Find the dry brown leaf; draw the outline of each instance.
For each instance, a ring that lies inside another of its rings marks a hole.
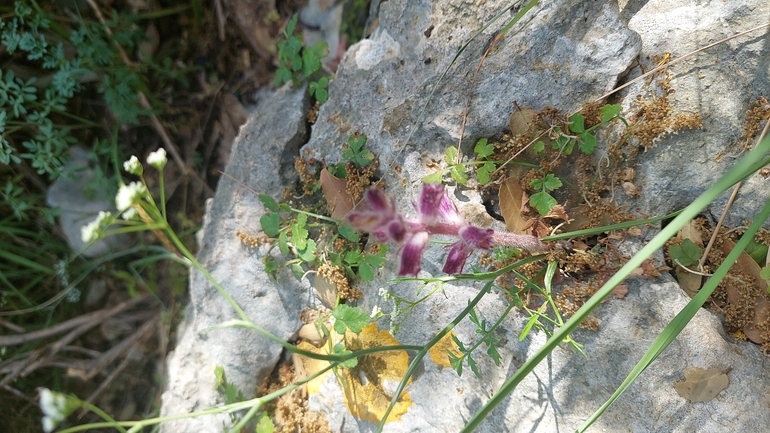
[[[564,206],[556,204],[558,205],[553,206],[547,215],[543,216],[545,218],[559,219],[567,222],[569,221],[569,217],[565,210]]]
[[[625,284],[620,284],[614,289],[613,289],[612,293],[616,298],[620,299],[624,298],[627,294],[629,290],[628,286]]]
[[[313,288],[320,300],[329,308],[333,308],[337,303],[337,295],[338,297],[337,285],[329,278],[315,274],[313,281]]]
[[[635,226],[634,227],[630,227],[627,231],[627,234],[632,237],[637,237],[642,235],[642,231],[639,227]]]
[[[529,107],[522,107],[512,113],[509,119],[509,125],[512,135],[522,135],[533,131],[534,127],[533,122],[538,113],[535,110]]]
[[[334,176],[324,167],[320,174],[320,184],[327,201],[327,205],[332,218],[341,219],[345,217],[354,207],[354,201],[352,196],[346,192],[346,187],[347,183],[345,179],[340,179]]]
[[[692,298],[696,295],[702,286],[703,277],[700,275],[692,273],[679,266],[676,266],[675,271],[675,276],[680,286],[686,293],[686,294]]]
[[[717,396],[722,390],[726,389],[729,384],[729,379],[727,374],[716,368],[703,369],[695,367],[684,370],[685,380],[674,382],[674,387],[679,395],[691,402],[706,402],[711,400]]]
[[[702,233],[698,228],[694,220],[691,220],[681,228],[678,233],[678,237],[682,240],[686,239],[690,239],[693,243],[702,248],[703,244]]]
[[[516,234],[522,234],[526,232],[527,224],[527,219],[523,218],[522,211],[523,207],[528,200],[528,197],[521,187],[518,179],[509,177],[501,185],[499,191],[499,202],[501,214],[505,221],[507,230]]]
[[[742,330],[750,340],[761,345],[769,340],[762,338],[760,329],[762,324],[767,322],[770,317],[770,303],[765,296],[761,295],[756,299],[754,320],[749,324],[744,326]],[[760,293],[767,293],[768,282],[760,277],[761,267],[744,251],[739,255],[738,260],[732,265],[739,274],[751,277],[757,285]],[[737,305],[744,302],[744,297],[740,292],[740,284],[727,284],[726,288],[728,300],[731,304]],[[732,240],[725,239],[722,244],[722,251],[725,257],[734,248],[735,244]]]

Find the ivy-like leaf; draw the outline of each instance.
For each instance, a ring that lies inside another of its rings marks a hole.
[[[479,184],[485,185],[489,182],[490,178],[490,174],[494,171],[496,167],[493,162],[487,162],[479,168],[476,173]]]
[[[260,224],[264,232],[270,237],[275,237],[278,233],[280,229],[280,218],[279,214],[275,213],[266,213],[260,217]]]
[[[426,184],[436,184],[441,183],[442,177],[443,177],[443,173],[444,172],[440,171],[424,176],[421,180],[422,182]]]
[[[760,272],[760,278],[764,279],[765,280],[770,280],[770,265],[763,267]]]
[[[474,152],[477,154],[479,158],[486,158],[490,156],[494,151],[494,145],[488,142],[486,138],[479,139],[474,148]]]
[[[468,180],[467,173],[466,175],[464,166],[457,164],[459,165],[454,165],[449,168],[450,174],[453,179],[459,184],[463,185],[467,184]]]
[[[688,266],[698,262],[702,254],[702,249],[687,237],[680,245],[672,245],[669,249],[669,254],[672,260],[678,260],[681,265]]]
[[[454,146],[451,146],[446,149],[445,155],[445,159],[446,163],[450,165],[454,165],[457,161],[456,161],[458,153],[458,149]]]
[[[279,249],[282,254],[287,255],[288,255],[290,251],[288,245],[288,238],[287,231],[285,230],[280,232],[278,239]]]
[[[298,214],[296,223],[291,225],[291,241],[295,248],[300,251],[304,251],[307,246],[308,231],[304,228],[308,217],[304,214]]]
[[[584,122],[584,117],[581,113],[577,113],[570,117],[570,122],[569,128],[572,132],[577,133],[582,133],[585,131]]]
[[[541,191],[532,195],[529,201],[530,206],[536,209],[540,215],[544,216],[548,214],[551,209],[559,202],[545,191]]]
[[[345,304],[340,304],[332,310],[332,315],[335,319],[334,329],[337,334],[344,334],[347,328],[356,334],[361,332],[363,328],[371,322],[371,319],[368,313],[357,308],[351,307]]]
[[[307,244],[306,248],[299,256],[303,261],[308,262],[314,262],[316,258],[315,254],[317,249],[317,246],[314,240],[308,239],[306,244]]]
[[[267,209],[274,212],[278,212],[279,208],[277,202],[270,196],[266,194],[259,194],[258,197],[259,199]]]
[[[338,224],[338,233],[346,239],[352,242],[358,242],[360,238],[359,234],[348,224]]]
[[[588,155],[592,154],[596,146],[597,142],[595,136],[594,136],[588,132],[585,132],[580,135],[579,149],[585,154]]]
[[[275,430],[275,426],[274,424],[268,415],[267,412],[263,412],[257,423],[256,428],[256,433],[273,433]]]
[[[606,123],[616,118],[620,117],[621,108],[621,104],[607,104],[601,108],[601,119],[602,123]]]
[[[533,145],[533,150],[535,154],[538,154],[545,150],[545,144],[542,140],[537,142]]]
[[[349,350],[346,350],[344,345],[342,343],[338,343],[333,346],[333,351],[335,355],[343,355],[353,353]],[[348,368],[352,368],[356,367],[358,362],[357,358],[352,358],[341,363],[342,366]]]
[[[553,174],[549,172],[543,180],[543,186],[547,191],[552,191],[561,187],[562,183],[560,179]]]

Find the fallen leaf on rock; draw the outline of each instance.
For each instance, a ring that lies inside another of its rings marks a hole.
[[[762,332],[761,329],[767,324],[770,317],[770,302],[765,295],[759,295],[754,306],[754,317],[746,317],[748,323],[741,329],[750,340],[761,345],[769,341],[761,336]],[[733,266],[738,275],[743,275],[751,278],[756,285],[760,293],[767,294],[768,282],[760,277],[761,267],[746,253],[742,252]],[[746,293],[741,292],[746,289],[743,284],[735,283],[726,284],[726,290],[729,303],[735,305],[743,305],[746,301]],[[725,257],[734,248],[735,244],[732,240],[725,239],[722,244],[722,251]]]
[[[556,204],[558,205],[553,206],[547,215],[543,216],[545,218],[559,219],[567,222],[569,221],[569,217],[565,210],[564,206]]]
[[[624,298],[627,294],[629,290],[628,286],[625,284],[620,284],[614,289],[613,289],[612,293],[616,298],[620,299]]]
[[[533,109],[529,107],[521,107],[512,113],[509,119],[509,125],[512,135],[523,135],[534,131],[534,121],[538,113]]]
[[[375,352],[358,358],[358,366],[351,368],[341,368],[337,370],[337,377],[346,384],[343,388],[344,402],[350,413],[358,418],[379,424],[385,414],[397,385],[404,376],[408,367],[409,359],[408,354],[402,350]],[[377,325],[373,323],[367,326],[358,334],[347,331],[345,338],[346,349],[354,352],[374,347],[399,345],[399,342],[386,330],[379,331]],[[403,392],[388,417],[388,422],[401,419],[412,403],[408,392]],[[328,366],[327,361],[306,358],[302,356],[302,361],[309,376]],[[329,372],[308,382],[308,394],[318,393]],[[328,344],[318,349],[308,342],[302,341],[297,346],[301,349],[316,353],[328,354]],[[331,338],[338,339],[339,335],[332,332]]]
[[[337,303],[337,298],[338,294],[337,285],[329,278],[315,274],[313,281],[313,288],[319,298],[323,303],[323,304],[329,308],[333,308]]]
[[[691,402],[706,402],[711,400],[729,385],[729,379],[727,374],[716,368],[703,369],[695,367],[684,370],[685,380],[674,382],[674,387],[679,395]]]
[[[320,175],[320,184],[327,201],[327,206],[332,218],[340,220],[346,216],[354,206],[354,202],[353,198],[346,190],[347,181],[333,176],[326,168],[322,168]]]
[[[521,187],[518,179],[510,177],[501,184],[498,192],[500,209],[502,215],[505,221],[507,230],[516,234],[525,234],[528,225],[527,220],[522,214],[524,204],[528,202],[528,197]]]
[[[635,226],[634,227],[630,227],[627,231],[627,234],[632,237],[637,237],[642,235],[642,231],[639,227]]]
[[[457,356],[461,358],[462,354],[451,337],[456,334],[452,331],[451,331],[438,341],[434,346],[429,349],[429,354],[434,363],[444,367],[452,367],[449,358],[448,351],[450,351]]]

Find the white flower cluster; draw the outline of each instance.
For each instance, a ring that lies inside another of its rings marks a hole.
[[[148,191],[145,185],[140,182],[136,181],[129,184],[121,186],[116,196],[116,206],[119,212],[122,212],[131,207],[141,199],[147,195]]]
[[[131,156],[130,160],[125,161],[123,165],[125,171],[129,173],[140,177],[143,173],[143,168],[141,164],[136,156]]]
[[[93,221],[81,227],[81,238],[84,243],[88,244],[104,237],[104,229],[112,224],[113,220],[111,212],[100,211],[96,219]]]
[[[44,415],[42,419],[43,430],[47,433],[52,432],[56,426],[68,416],[75,407],[70,403],[65,395],[53,392],[46,388],[39,389],[40,399],[40,408]]]
[[[167,158],[165,149],[159,148],[158,150],[149,154],[147,158],[147,163],[155,168],[160,171],[162,171],[167,162]]]

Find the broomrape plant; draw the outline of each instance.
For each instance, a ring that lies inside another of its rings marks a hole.
[[[414,205],[418,213],[418,217],[409,217],[398,214],[393,199],[379,189],[373,188],[366,191],[362,210],[351,212],[348,219],[352,226],[362,231],[371,233],[380,242],[394,242],[400,244],[400,263],[398,276],[416,276],[421,269],[420,261],[431,235],[450,235],[460,239],[452,244],[443,269],[445,274],[457,274],[461,273],[467,259],[475,249],[488,250],[494,246],[515,247],[532,252],[544,252],[550,248],[533,235],[519,235],[482,228],[469,224],[461,215],[441,184],[424,184],[419,203]]]

